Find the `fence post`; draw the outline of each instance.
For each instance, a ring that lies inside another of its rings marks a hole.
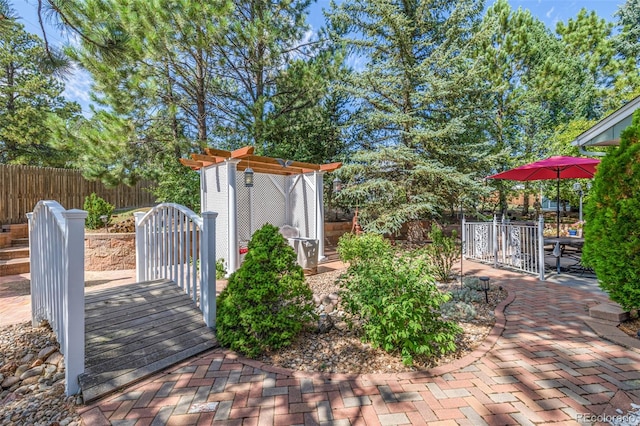
[[[148,254],[145,250],[146,245],[144,227],[139,225],[145,214],[144,212],[134,212],[135,222],[135,236],[136,258],[136,282],[140,283],[141,282],[147,281],[146,276],[146,270],[147,268],[146,263]]]
[[[216,219],[219,213],[211,212],[202,212],[202,223],[200,247],[200,306],[203,313],[203,318],[207,326],[215,330],[216,321],[216,272],[215,268],[216,264]]]
[[[85,307],[84,298],[84,228],[87,211],[74,209],[62,212],[66,222],[65,233],[65,245],[64,251],[66,255],[65,276],[63,280],[67,306],[63,307],[65,342],[64,354],[66,377],[66,394],[70,396],[79,392],[78,376],[84,372],[85,350],[85,320],[84,311]]]
[[[544,219],[542,215],[540,215],[538,221],[538,227],[537,231],[538,243],[539,269],[539,277],[540,281],[545,281],[545,266],[544,243]]]
[[[497,217],[498,216],[494,215],[493,220],[493,231],[492,235],[493,251],[494,264],[494,268],[497,268],[498,262],[498,230]]]

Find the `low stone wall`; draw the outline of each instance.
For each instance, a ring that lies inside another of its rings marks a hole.
[[[122,270],[127,269],[135,269],[135,233],[89,233],[85,233],[85,270],[92,271]]]

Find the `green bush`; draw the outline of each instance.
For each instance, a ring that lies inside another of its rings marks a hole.
[[[222,345],[251,357],[255,357],[269,350],[276,349],[289,345],[301,330],[304,324],[316,319],[313,313],[312,291],[305,282],[303,270],[296,262],[296,254],[275,226],[266,224],[252,236],[244,261],[239,269],[229,277],[227,286],[221,293],[218,299],[217,324],[217,338]]]
[[[337,251],[339,256],[342,261],[355,265],[360,262],[367,262],[374,261],[378,258],[385,255],[392,250],[391,245],[388,241],[376,234],[372,233],[366,233],[359,235],[348,233],[342,236],[338,242]]]
[[[440,305],[451,297],[438,291],[433,280],[428,274],[424,260],[409,254],[396,255],[390,245],[380,236],[369,234],[358,236],[348,235],[338,243],[343,257],[351,260],[350,266],[340,282],[342,302],[346,312],[361,320],[365,339],[388,352],[400,352],[404,364],[411,365],[415,356],[428,356],[438,353],[444,353],[455,350],[455,338],[461,331],[457,325],[441,320]]]
[[[455,262],[459,257],[460,251],[460,246],[456,243],[457,233],[454,229],[451,237],[446,236],[440,226],[434,223],[428,235],[431,242],[424,249],[426,255],[436,280],[447,283],[450,279],[452,269]]]
[[[88,229],[97,229],[103,227],[106,223],[102,221],[101,216],[107,216],[107,225],[110,221],[114,208],[114,206],[105,201],[103,198],[99,197],[94,193],[89,196],[85,197],[84,208],[88,213],[85,224]]]
[[[216,279],[222,279],[226,276],[227,272],[225,265],[224,259],[221,258],[216,261]]]
[[[608,293],[610,298],[621,305],[624,309],[633,309],[640,308],[640,111],[636,111],[633,117],[632,125],[622,132],[620,146],[606,154],[598,166],[585,210],[585,224],[583,229],[585,241],[582,260],[588,266],[594,269],[601,288]]]

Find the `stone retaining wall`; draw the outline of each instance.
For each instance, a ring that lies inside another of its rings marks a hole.
[[[85,233],[85,270],[92,271],[122,270],[127,269],[135,269],[136,265],[135,252],[135,233],[89,233]]]

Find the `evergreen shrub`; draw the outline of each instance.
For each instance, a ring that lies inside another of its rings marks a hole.
[[[84,205],[83,207],[88,213],[85,224],[88,229],[97,229],[105,226],[105,222],[102,221],[101,216],[107,216],[106,225],[110,222],[112,213],[113,213],[115,207],[94,193],[89,196],[85,197]]]
[[[633,117],[632,125],[622,132],[620,146],[607,153],[598,166],[585,210],[583,263],[594,269],[601,288],[608,293],[610,298],[627,310],[640,308],[640,111],[636,111]]]
[[[302,329],[304,324],[316,319],[313,313],[312,291],[306,283],[302,269],[296,262],[296,254],[275,226],[267,224],[253,234],[248,246],[248,251],[240,268],[229,277],[227,287],[221,292],[217,302],[217,338],[222,345],[250,357],[255,357],[267,351],[277,349],[289,345]]]
[[[357,236],[347,234],[340,239],[337,249],[342,261],[350,261],[350,266],[340,281],[343,308],[361,323],[364,334],[364,339],[390,353],[399,352],[405,365],[412,365],[415,356],[430,356],[456,350],[455,337],[462,331],[456,324],[442,320],[440,312],[441,305],[450,299],[450,295],[440,292],[431,276],[423,259],[410,253],[398,254],[380,235],[366,234]]]

